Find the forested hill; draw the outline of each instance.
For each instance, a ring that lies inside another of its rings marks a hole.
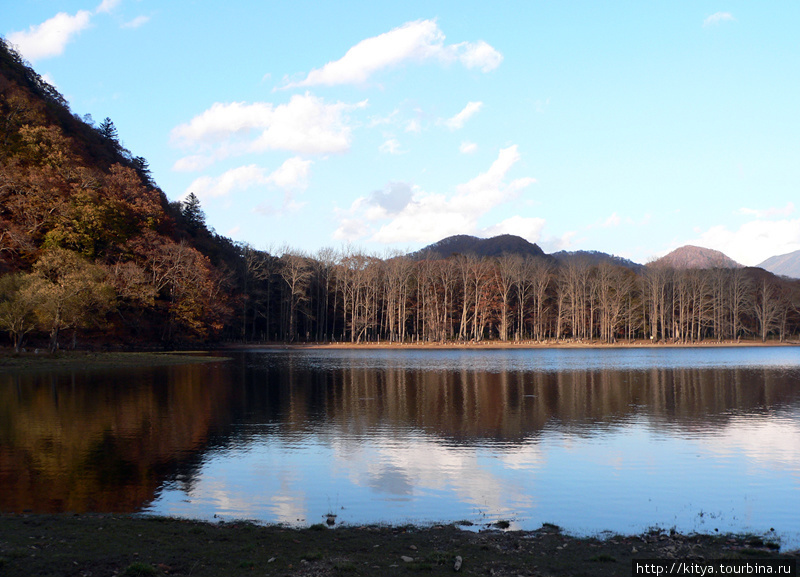
[[[123,147],[110,118],[97,125],[88,117],[73,115],[63,97],[45,81],[4,41],[0,41],[0,274],[0,325],[18,342],[29,332],[48,333],[52,346],[59,346],[60,333],[67,329],[73,339],[78,332],[101,332],[106,343],[159,342],[213,338],[220,334],[231,312],[222,263],[236,256],[231,242],[209,233],[198,201],[171,204],[151,179],[146,159],[135,156]]]
[[[565,251],[561,250],[550,255],[560,263],[567,263],[571,261],[582,261],[597,266],[603,263],[624,267],[632,270],[636,272],[640,272],[644,266],[628,259],[598,251],[587,251],[583,250],[575,251]]]
[[[409,255],[413,260],[447,258],[455,254],[471,255],[479,257],[496,257],[506,254],[513,254],[521,256],[528,256],[545,257],[546,255],[539,246],[515,235],[505,234],[486,239],[468,235],[455,235],[443,239]]]

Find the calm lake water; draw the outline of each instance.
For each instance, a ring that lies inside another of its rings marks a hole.
[[[575,533],[638,532],[654,527],[690,532],[774,532],[788,548],[800,547],[800,348],[773,348],[656,349],[253,351],[232,354],[233,361],[142,369],[0,374],[0,510],[140,512],[208,519],[243,518],[302,525],[324,522],[326,514],[335,514],[337,523],[421,523],[465,520],[480,526],[500,520],[510,520],[512,528],[533,529],[548,521]]]

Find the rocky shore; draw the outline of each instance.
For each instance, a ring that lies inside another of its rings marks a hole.
[[[657,529],[641,535],[578,538],[564,534],[558,526],[546,524],[536,531],[507,531],[498,526],[478,531],[453,525],[417,526],[329,526],[323,523],[300,529],[278,526],[262,526],[245,521],[210,523],[183,519],[103,514],[64,514],[58,515],[4,514],[0,516],[0,574],[8,577],[53,576],[228,576],[449,575],[457,574],[502,577],[530,576],[631,575],[633,559],[671,559],[689,561],[720,559],[742,559],[757,562],[769,559],[799,560],[800,551],[780,551],[780,542],[767,536],[739,535],[683,535]]]

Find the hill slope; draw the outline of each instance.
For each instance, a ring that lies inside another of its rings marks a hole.
[[[792,278],[800,278],[800,250],[793,252],[768,258],[757,266],[775,274]]]
[[[110,118],[99,125],[72,114],[64,98],[46,82],[4,41],[0,39],[0,248],[0,274],[7,273],[0,300],[18,315],[16,322],[4,321],[16,341],[35,329],[50,335],[51,347],[58,348],[59,331],[70,330],[74,338],[78,328],[87,331],[101,329],[104,338],[117,338],[127,343],[184,340],[218,335],[230,313],[218,263],[236,256],[232,243],[207,231],[200,206],[172,203],[152,181],[145,158],[135,157],[121,145]]]

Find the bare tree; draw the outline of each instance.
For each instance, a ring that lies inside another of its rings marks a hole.
[[[300,306],[308,301],[307,289],[311,275],[311,270],[307,258],[301,253],[286,249],[280,257],[281,266],[280,275],[286,284],[288,291],[288,339],[291,343],[296,339],[297,323],[297,316]]]
[[[329,315],[330,309],[331,284],[334,278],[334,270],[338,255],[336,250],[328,247],[318,251],[314,264],[318,290],[317,297],[317,340],[328,339],[333,333],[333,326],[329,327],[329,323],[333,315]]]
[[[256,289],[255,285],[268,279],[272,272],[270,264],[271,256],[266,252],[257,250],[247,243],[243,243],[239,245],[243,270],[242,275],[242,320],[241,335],[242,341],[247,341],[248,308],[252,308],[252,318],[251,339],[254,338],[255,324],[257,313],[258,302],[254,295]]]
[[[388,337],[390,341],[404,341],[406,334],[406,322],[408,317],[407,306],[409,285],[413,269],[413,263],[406,257],[400,254],[392,254],[386,261],[385,289],[386,317]]]
[[[509,319],[512,293],[517,279],[519,278],[522,267],[522,259],[517,255],[504,254],[497,258],[494,264],[494,274],[496,285],[499,291],[501,306],[499,335],[501,341],[508,341],[510,324]]]
[[[761,279],[756,285],[756,289],[754,303],[754,311],[758,324],[759,332],[762,342],[766,342],[768,334],[778,328],[781,317],[782,293],[779,286],[770,278],[763,274]]]

